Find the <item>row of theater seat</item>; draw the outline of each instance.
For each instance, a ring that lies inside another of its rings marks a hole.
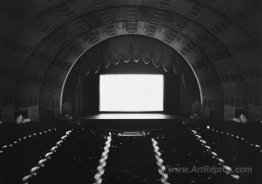
[[[32,177],[36,176],[41,168],[45,167],[45,166],[52,157],[54,157],[55,153],[59,150],[62,145],[62,144],[66,144],[64,142],[66,141],[72,132],[72,130],[67,130],[63,136],[61,136],[60,140],[56,142],[56,143],[44,156],[44,158],[40,159],[37,164],[33,167],[31,169],[29,174],[24,177],[23,178],[23,183],[24,183],[28,184]]]
[[[74,128],[73,132],[67,135],[67,131],[73,128],[68,126],[46,129],[51,133],[41,134],[38,133],[46,131],[42,127],[36,128],[35,126],[34,132],[20,132],[20,136],[28,137],[25,141],[21,141],[3,152],[0,156],[0,167],[1,172],[0,179],[0,183],[8,184],[15,183],[21,183],[24,177],[24,183],[41,184],[48,183],[52,184],[87,183],[105,184],[136,183],[164,184],[175,183],[186,184],[190,183],[201,184],[231,184],[235,183],[242,184],[246,183],[259,184],[261,177],[258,172],[261,171],[261,160],[260,144],[251,144],[253,140],[249,138],[248,134],[238,135],[235,126],[232,131],[228,126],[223,131],[218,127],[212,125],[188,126],[176,126],[172,129],[164,130],[153,130],[145,132],[144,136],[118,136],[118,131],[113,131],[90,130],[79,126]],[[178,170],[182,168],[204,167],[202,166],[215,167],[222,167],[228,171],[216,174],[209,172],[184,172]],[[253,173],[235,173],[231,170],[237,167],[252,167]],[[97,180],[98,172],[100,178]],[[103,164],[102,169],[99,165]]]
[[[212,127],[219,131],[223,131],[227,132],[231,134],[237,135],[241,137],[244,137],[251,141],[251,142],[256,143],[261,145],[262,143],[262,133],[261,135],[262,129],[262,125],[260,122],[256,121],[249,121],[248,123],[244,124],[238,123],[233,121],[217,122],[215,123],[211,121],[210,124]]]
[[[207,125],[207,128],[203,127],[199,129],[200,134],[207,140],[208,140],[215,149],[227,162],[230,165],[234,168],[252,168],[252,173],[241,173],[241,179],[247,183],[257,182],[261,179],[260,175],[262,168],[262,152],[261,145],[252,143],[253,142],[249,140],[249,136],[245,136],[241,137],[241,136],[230,133],[230,129],[223,131],[215,129]]]
[[[86,131],[81,129],[77,129],[63,145],[54,155],[50,160],[39,172],[36,176],[31,179],[29,183],[36,184],[43,184],[50,183],[48,184],[71,183],[78,183],[76,184],[85,183],[92,183],[95,181],[94,177],[96,173],[96,169],[99,162],[105,141],[105,132],[100,132]]]
[[[66,130],[62,129],[51,128],[45,129],[33,127],[35,131],[28,135],[29,132],[27,131],[24,132],[24,136],[22,133],[19,135],[24,137],[19,138],[12,142],[2,146],[2,152],[0,155],[0,183],[8,184],[11,183],[21,183],[23,177],[28,170],[32,167],[35,162],[37,162],[41,155],[47,151],[55,142],[59,137]]]
[[[169,182],[172,183],[177,182],[182,184],[191,183],[197,183],[201,184],[206,183],[234,183],[233,179],[227,176],[222,174],[218,177],[215,177],[210,173],[193,172],[193,167],[199,168],[202,167],[210,167],[210,168],[214,166],[218,167],[218,160],[214,159],[208,154],[206,150],[197,140],[187,129],[175,129],[177,130],[163,132],[159,135],[155,137],[158,142],[162,152],[162,157],[169,172]]]
[[[9,144],[20,138],[22,138],[25,136],[43,131],[54,128],[54,127],[47,126],[36,124],[38,123],[22,124],[15,124],[9,123],[11,124],[4,124],[0,125],[0,146],[2,145]]]

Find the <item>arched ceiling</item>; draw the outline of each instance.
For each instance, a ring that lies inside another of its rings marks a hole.
[[[88,49],[104,40],[121,35],[135,34],[147,36],[161,41],[169,45],[179,53],[192,68],[197,77],[202,90],[204,99],[203,103],[210,108],[220,108],[221,104],[235,106],[249,106],[250,98],[257,102],[261,103],[261,85],[262,67],[260,54],[262,35],[260,18],[262,13],[260,0],[135,0],[27,0],[20,1],[16,0],[10,1],[6,0],[0,2],[0,21],[1,25],[0,34],[0,66],[1,74],[0,79],[2,88],[0,93],[2,106],[17,104],[19,106],[34,106],[43,103],[41,109],[58,108],[64,82],[72,66]]]

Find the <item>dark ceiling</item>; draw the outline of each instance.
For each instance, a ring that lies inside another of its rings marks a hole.
[[[48,107],[58,113],[61,96],[65,80],[74,64],[88,49],[104,40],[121,35],[133,34],[146,36],[162,41],[174,49],[191,67],[199,84],[203,103],[205,107],[204,111],[221,107],[222,102],[226,118],[235,106],[242,106],[252,111],[254,118],[261,117],[262,81],[261,43],[262,37],[261,0],[103,0],[1,0],[0,5],[0,81],[1,85],[0,102],[2,109],[15,105],[44,110]]]

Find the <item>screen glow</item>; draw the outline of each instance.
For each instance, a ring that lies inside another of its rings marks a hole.
[[[163,75],[138,74],[112,74],[108,75],[100,75],[100,111],[133,112],[138,112],[159,111],[163,111],[163,88],[164,90],[163,81]]]

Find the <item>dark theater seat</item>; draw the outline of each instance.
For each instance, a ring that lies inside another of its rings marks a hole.
[[[218,162],[207,154],[206,155],[205,150],[201,145],[190,132],[186,129],[182,129],[180,130],[166,131],[161,133],[161,135],[157,137],[158,142],[161,149],[163,153],[163,158],[166,162],[165,164],[169,167],[170,171],[169,176],[169,181],[172,183],[178,182],[179,183],[219,183],[224,180],[228,183],[234,183],[232,178],[225,175],[221,175],[221,177],[214,176],[210,173],[190,173],[179,171],[179,169],[184,168],[190,170],[194,167],[209,166],[207,167],[218,166]]]
[[[118,130],[109,130],[89,129],[85,127],[68,125],[53,127],[30,127],[26,132],[21,126],[15,131],[19,131],[19,135],[25,135],[26,139],[19,141],[10,147],[4,148],[0,155],[1,183],[8,184],[18,183],[41,184],[73,184],[96,183],[98,174],[100,172],[99,178],[101,183],[110,184],[120,184],[124,183],[131,184],[135,183],[162,184],[174,183],[187,184],[191,183],[200,184],[219,184],[223,183],[230,184],[258,184],[261,179],[261,149],[255,146],[259,144],[250,145],[252,140],[236,135],[232,136],[238,126],[239,125],[225,124],[217,126],[203,124],[200,126],[177,126],[173,128],[167,128],[141,131],[137,132],[125,132]],[[211,171],[204,171],[206,172],[191,170],[202,167],[211,168],[227,168],[228,173],[220,172],[215,174]],[[237,168],[252,168],[252,173],[235,173],[231,171]],[[223,126],[224,130],[220,130]]]
[[[30,183],[40,184],[44,184],[48,183],[52,184],[67,183],[93,183],[96,172],[96,168],[99,162],[100,157],[103,150],[105,139],[105,132],[99,132],[93,133],[89,131],[79,129],[74,132],[63,146],[56,152],[54,156],[39,173],[37,176],[33,177]]]
[[[224,121],[220,122],[219,122],[211,124],[212,127],[219,131],[222,131],[227,132],[231,134],[237,135],[245,138],[249,140],[254,143],[262,144],[262,137],[261,133],[262,129],[262,124],[257,121],[249,121],[249,122],[245,124],[239,123],[232,121],[228,121],[222,122]]]
[[[16,132],[19,136],[19,138],[15,136],[17,138],[8,140],[8,144],[1,146],[3,151],[0,155],[0,172],[1,170],[0,178],[3,183],[16,183],[20,182],[26,172],[27,173],[30,169],[30,168],[34,166],[44,153],[51,148],[55,144],[59,137],[63,135],[66,129],[60,128],[46,128],[28,125],[23,127],[12,127],[12,129],[5,129],[5,134],[7,135],[11,132]]]
[[[155,162],[154,154],[151,141],[149,137],[134,137],[132,136],[120,137],[114,136],[112,143],[112,148],[110,149],[108,162],[106,168],[104,182],[108,184],[115,183],[119,184],[122,183],[137,183],[154,184],[161,183]]]

